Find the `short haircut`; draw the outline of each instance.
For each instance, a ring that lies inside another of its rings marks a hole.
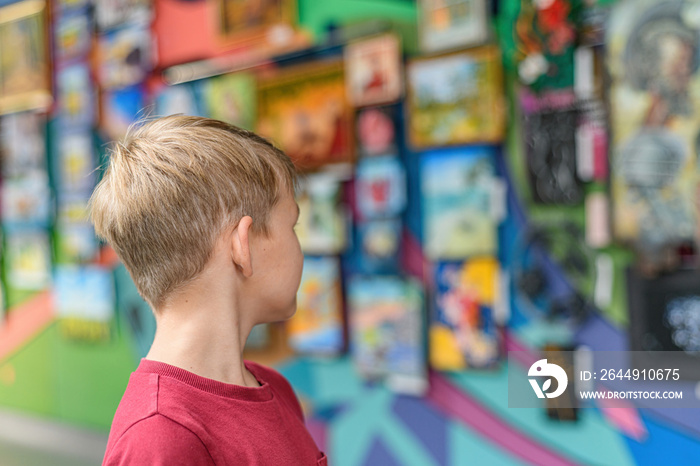
[[[111,244],[129,272],[139,292],[154,310],[163,305],[170,294],[198,276],[209,260],[217,240],[224,231],[237,225],[241,218],[249,214],[253,220],[252,231],[265,235],[269,233],[267,221],[270,212],[286,189],[293,195],[296,186],[297,172],[289,157],[260,136],[221,121],[198,117],[175,115],[143,122],[132,126],[123,141],[114,144],[105,174],[90,198],[90,216],[97,234]]]

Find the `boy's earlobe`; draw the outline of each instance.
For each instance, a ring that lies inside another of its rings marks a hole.
[[[244,216],[233,231],[231,249],[231,257],[235,265],[246,278],[252,276],[253,272],[251,255],[250,250],[250,231],[252,224],[252,218],[249,216]]]

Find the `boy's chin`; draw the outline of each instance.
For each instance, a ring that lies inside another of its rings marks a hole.
[[[286,308],[275,312],[273,318],[269,322],[280,322],[285,321],[293,317],[297,310],[296,301],[293,304]]]
[[[294,316],[294,314],[296,314],[297,307],[296,304],[296,300],[293,305],[289,307],[289,308],[286,313],[286,317],[284,319],[286,320]]]

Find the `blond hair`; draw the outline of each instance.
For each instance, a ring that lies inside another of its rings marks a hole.
[[[253,218],[253,231],[268,235],[268,215],[285,188],[293,193],[296,182],[296,171],[289,158],[262,137],[224,122],[206,118],[176,115],[153,120],[132,127],[124,140],[113,147],[107,169],[90,200],[90,216],[97,234],[111,244],[131,275],[141,295],[156,310],[174,290],[194,279],[204,268],[220,235],[227,229],[234,227],[246,214]]]

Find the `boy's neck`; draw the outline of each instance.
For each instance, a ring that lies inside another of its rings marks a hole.
[[[244,386],[256,387],[260,385],[255,378],[245,367],[243,360],[243,348],[252,326],[244,323],[240,317],[240,307],[235,305],[235,301],[230,293],[223,293],[195,287],[195,289],[179,295],[156,313],[157,329],[154,341],[146,359],[162,362],[176,366],[204,377],[226,383]]]

